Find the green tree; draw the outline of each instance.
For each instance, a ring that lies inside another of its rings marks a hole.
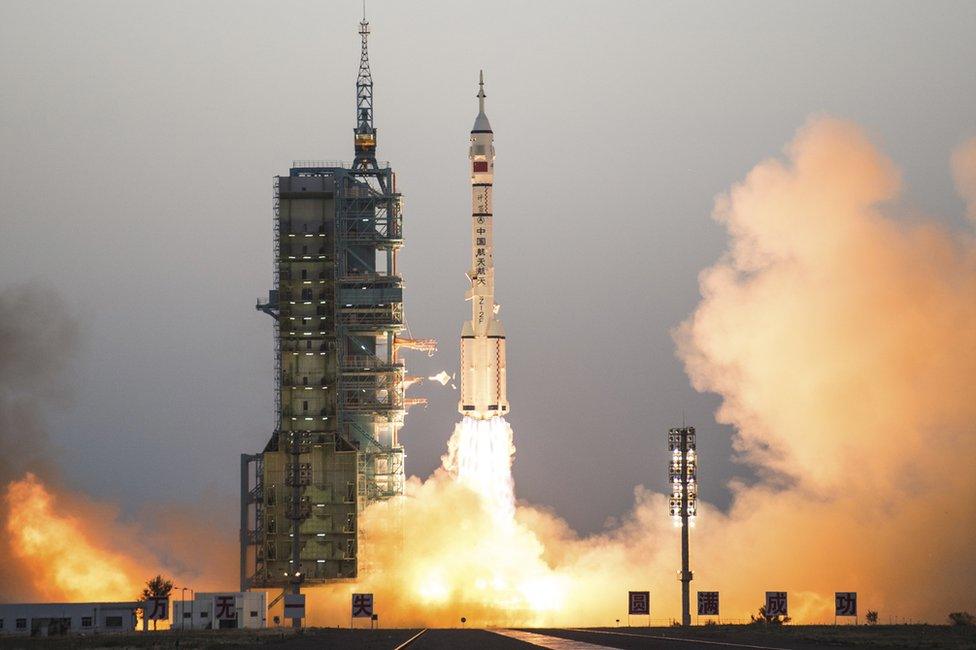
[[[146,585],[142,591],[139,598],[140,602],[144,602],[149,599],[165,598],[169,598],[173,588],[173,584],[172,580],[164,579],[160,574],[146,581]],[[153,620],[153,630],[156,630],[156,625],[157,621]],[[142,616],[147,615],[143,609]]]
[[[873,610],[869,610],[866,614],[866,621],[868,625],[876,625],[878,622],[878,612]]]
[[[963,611],[964,612],[953,612],[948,615],[948,619],[952,625],[961,626],[971,626],[976,625],[976,618],[971,613]]]

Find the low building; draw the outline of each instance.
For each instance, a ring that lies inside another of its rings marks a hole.
[[[0,635],[44,636],[122,632],[132,632],[136,626],[136,610],[142,605],[137,602],[96,602],[92,603],[46,603],[24,604],[0,604]]]
[[[262,591],[256,592],[226,592],[198,593],[190,600],[172,599],[173,616],[171,627],[177,630],[227,629],[240,628],[256,629],[266,627],[267,607],[266,593]]]

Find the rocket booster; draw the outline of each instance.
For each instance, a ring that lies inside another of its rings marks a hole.
[[[497,316],[500,307],[494,302],[493,227],[492,197],[494,153],[492,129],[484,111],[485,97],[482,73],[479,80],[479,111],[470,135],[469,166],[472,191],[471,250],[473,267],[466,273],[471,285],[465,295],[472,305],[472,319],[463,325],[461,336],[461,397],[458,408],[461,415],[484,420],[507,415],[509,408],[506,392],[506,345],[503,327]]]

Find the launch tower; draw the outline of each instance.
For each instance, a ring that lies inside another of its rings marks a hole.
[[[369,25],[365,18],[359,25],[362,45],[357,88],[353,163],[295,161],[287,175],[274,177],[274,281],[267,300],[259,300],[256,308],[274,318],[275,354],[275,428],[262,453],[241,456],[241,589],[275,587],[298,593],[301,585],[356,578],[363,568],[358,550],[363,536],[358,517],[369,503],[402,494],[404,452],[398,438],[407,405],[423,401],[405,399],[404,366],[397,353],[404,346],[430,350],[434,342],[405,339],[401,281],[396,258],[403,243],[401,201],[392,167],[375,159],[376,131],[373,121],[373,86],[367,51]]]

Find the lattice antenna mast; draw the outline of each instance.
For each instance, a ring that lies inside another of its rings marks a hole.
[[[369,64],[368,49],[369,24],[366,18],[364,1],[364,12],[359,31],[361,38],[361,57],[357,81],[357,124],[354,130],[355,152],[354,167],[358,169],[375,168],[376,164],[375,152],[376,144],[376,131],[373,120],[373,83]]]

